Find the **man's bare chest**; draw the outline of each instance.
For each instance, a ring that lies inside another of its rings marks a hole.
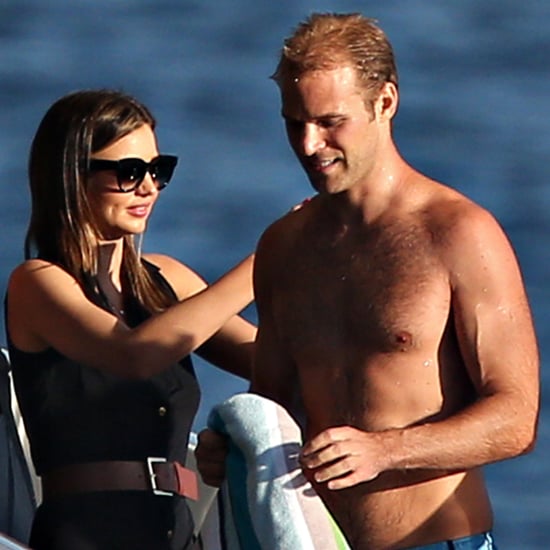
[[[414,228],[409,231],[393,231],[363,235],[334,242],[318,241],[314,239],[300,241],[288,255],[284,272],[275,284],[273,311],[280,332],[292,349],[315,345],[318,349],[344,346],[359,346],[374,352],[391,352],[413,346],[422,335],[426,325],[431,325],[434,317],[447,316],[449,304],[449,292],[446,275],[427,233]]]

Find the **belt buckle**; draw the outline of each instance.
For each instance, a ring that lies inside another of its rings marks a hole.
[[[153,492],[156,495],[161,495],[172,496],[173,494],[172,492],[164,491],[158,488],[157,481],[157,474],[155,474],[153,466],[157,463],[166,463],[167,459],[163,457],[147,457],[147,467],[150,481]]]

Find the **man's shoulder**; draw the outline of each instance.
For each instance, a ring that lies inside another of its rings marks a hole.
[[[303,224],[309,212],[311,201],[307,200],[296,206],[267,226],[261,235],[260,240],[260,245],[267,243],[273,245],[277,243],[284,244],[285,241],[295,235]]]
[[[424,210],[424,221],[436,245],[447,253],[453,253],[465,254],[468,250],[506,245],[508,240],[501,226],[496,218],[489,210],[457,191],[449,189],[434,195],[428,202]]]
[[[259,239],[256,251],[255,265],[270,270],[274,270],[285,266],[287,261],[292,258],[295,252],[296,244],[299,240],[303,232],[304,225],[311,215],[311,203],[303,203],[299,208],[294,208],[273,222],[264,230]]]
[[[450,228],[458,231],[473,230],[478,230],[489,225],[493,225],[497,223],[495,217],[484,207],[463,195],[457,193],[455,197],[441,202],[440,207],[439,218],[446,221]]]
[[[494,216],[485,208],[457,190],[437,182],[433,182],[433,188],[419,208],[420,214],[428,224],[437,229],[446,233],[462,232],[473,229],[477,230],[488,225],[492,225],[496,223]]]

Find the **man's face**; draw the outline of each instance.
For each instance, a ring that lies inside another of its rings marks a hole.
[[[288,78],[281,86],[282,106],[282,115],[285,120],[288,139],[291,146],[307,174],[313,187],[319,192],[334,193],[344,191],[361,182],[368,176],[376,158],[377,145],[379,136],[379,126],[359,87],[354,68],[347,66],[342,66],[334,69],[309,71],[295,79]]]

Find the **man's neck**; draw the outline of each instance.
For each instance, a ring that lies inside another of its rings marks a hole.
[[[345,192],[329,197],[330,207],[336,215],[344,223],[352,225],[356,224],[361,225],[369,224],[374,222],[395,206],[407,184],[408,179],[415,171],[396,153],[379,165],[375,167],[363,182],[357,184]]]

